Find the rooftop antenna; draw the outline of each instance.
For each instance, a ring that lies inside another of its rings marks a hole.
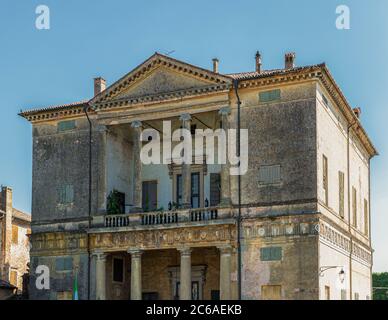
[[[166,53],[164,54],[167,56],[168,56],[175,52],[175,50],[172,50]]]

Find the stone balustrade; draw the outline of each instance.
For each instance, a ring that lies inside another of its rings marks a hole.
[[[116,228],[132,226],[138,226],[167,225],[179,223],[202,222],[213,220],[222,219],[231,217],[231,212],[230,208],[208,207],[209,208],[182,209],[167,211],[159,211],[151,212],[135,213],[112,215],[107,215],[103,216],[103,226],[107,228]],[[98,216],[93,220],[98,223]]]

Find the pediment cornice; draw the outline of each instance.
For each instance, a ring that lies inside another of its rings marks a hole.
[[[229,87],[232,83],[232,79],[228,77],[175,59],[156,53],[140,65],[110,86],[105,90],[96,96],[90,101],[90,105],[95,108],[102,108],[100,107],[125,103],[131,104],[149,100],[149,101],[161,99],[171,98],[188,95],[201,94],[211,91],[219,91]],[[189,88],[182,90],[167,92],[161,92],[159,95],[157,94],[127,98],[117,98],[121,96],[131,87],[143,80],[160,67],[188,77],[196,79],[203,84],[200,88]]]

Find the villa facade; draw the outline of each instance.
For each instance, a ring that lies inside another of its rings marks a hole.
[[[370,160],[377,152],[360,123],[360,109],[351,108],[325,64],[295,67],[295,54],[286,54],[284,69],[262,70],[261,56],[256,54],[255,71],[221,75],[218,60],[214,59],[211,71],[157,53],[107,88],[103,78],[95,78],[93,99],[72,104],[27,110],[20,114],[33,125],[33,174],[30,296],[36,299],[72,299],[74,279],[77,275],[79,299],[237,299],[241,285],[241,299],[369,299],[371,295],[372,250],[370,232]],[[248,129],[248,171],[239,177],[230,173],[230,163],[220,164],[207,163],[208,155],[204,151],[202,163],[143,164],[140,157],[142,129],[151,128],[163,134],[163,121],[169,121],[172,131],[183,127],[194,133],[196,129]],[[38,265],[47,265],[50,271],[50,290],[36,289],[34,271]],[[240,248],[237,231],[239,211],[241,215]],[[241,250],[241,280],[239,284],[238,250]]]

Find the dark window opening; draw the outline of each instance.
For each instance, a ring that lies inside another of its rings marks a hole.
[[[148,211],[153,211],[157,210],[157,181],[143,181],[142,186],[142,205],[143,211],[147,212]]]
[[[115,258],[113,260],[113,281],[116,282],[123,282],[124,278],[124,263],[123,259]]]

